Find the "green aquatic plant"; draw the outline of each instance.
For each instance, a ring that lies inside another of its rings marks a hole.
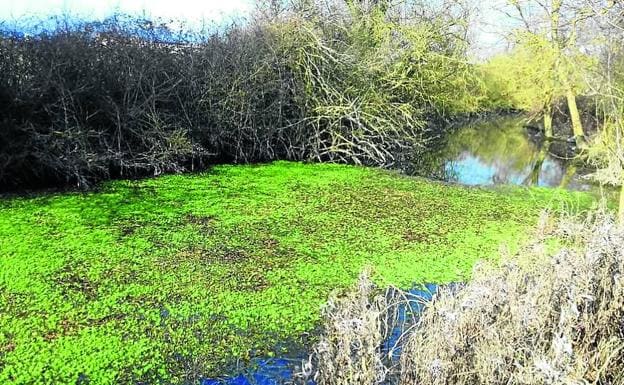
[[[284,353],[277,343],[289,340],[294,346],[310,342],[309,334],[319,324],[320,308],[333,290],[348,288],[366,265],[372,266],[378,284],[408,287],[417,282],[449,282],[467,279],[477,259],[495,259],[501,244],[516,247],[543,208],[586,209],[594,200],[587,194],[554,189],[527,188],[481,189],[447,185],[367,168],[335,165],[280,162],[253,166],[218,166],[202,174],[165,176],[153,179],[107,182],[93,192],[44,194],[31,197],[6,197],[0,200],[0,383],[28,384],[33,382],[67,384],[90,380],[92,384],[134,383],[139,381],[177,383],[191,382],[203,375],[220,375],[238,360]]]

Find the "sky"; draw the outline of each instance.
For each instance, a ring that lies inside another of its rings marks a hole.
[[[133,14],[155,18],[183,20],[192,24],[206,22],[219,22],[231,17],[244,15],[252,9],[253,5],[252,0],[0,0],[0,19],[8,21],[17,20],[24,18],[38,18],[52,15],[67,14],[88,19],[102,19],[116,12]]]
[[[478,9],[477,21],[473,27],[473,37],[474,43],[472,48],[472,52],[478,59],[484,59],[505,50],[508,46],[507,36],[513,27],[514,22],[506,15],[504,11],[508,11],[509,4],[509,0],[481,0],[477,1]]]
[[[254,0],[0,0],[0,20],[7,21],[16,21],[26,18],[43,18],[53,15],[62,15],[66,14],[86,19],[102,19],[114,13],[126,13],[143,16],[154,19],[184,21],[187,27],[202,27],[204,23],[217,23],[229,20],[233,17],[244,16],[253,9]],[[505,29],[504,16],[499,10],[508,0],[479,0],[480,15],[478,24],[475,28],[473,36],[475,44],[472,48],[474,57],[482,59],[505,49],[506,45],[503,35],[501,31]]]

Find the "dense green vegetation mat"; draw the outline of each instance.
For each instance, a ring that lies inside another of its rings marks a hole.
[[[367,263],[372,265],[380,282],[406,286],[421,282],[448,282],[467,278],[475,261],[496,256],[501,243],[516,246],[543,208],[586,208],[594,201],[589,195],[559,190],[512,188],[490,190],[447,185],[372,169],[335,165],[279,162],[261,166],[219,166],[204,174],[167,176],[137,181],[120,181],[105,183],[97,192],[55,194],[24,198],[4,198],[0,203],[0,383],[73,383],[90,379],[92,384],[120,383],[167,378],[175,382],[191,378],[195,372],[217,375],[235,359],[274,353],[279,341],[297,340],[316,325],[320,307],[333,289],[349,286]]]

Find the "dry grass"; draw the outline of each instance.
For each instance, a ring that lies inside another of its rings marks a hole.
[[[316,345],[303,377],[308,379],[313,378],[317,384],[332,385],[367,384],[384,383],[390,380],[398,368],[397,358],[401,348],[416,321],[411,315],[417,313],[416,306],[423,306],[423,300],[416,296],[391,287],[384,291],[379,290],[370,280],[370,271],[366,270],[359,278],[356,289],[340,297],[332,297],[324,309],[325,326],[323,335]]]
[[[392,312],[380,299],[384,296],[372,297],[373,288],[365,279],[359,282],[359,290],[343,300],[333,301],[328,309],[326,333],[313,356],[317,384],[362,384],[387,383],[441,385],[512,384],[624,384],[624,242],[624,229],[617,226],[612,216],[599,212],[582,221],[571,219],[553,222],[545,216],[536,232],[533,242],[525,247],[518,255],[505,257],[499,266],[483,264],[475,269],[473,280],[460,290],[448,288],[439,291],[415,325],[408,329],[400,360],[395,366],[381,354],[384,326]]]

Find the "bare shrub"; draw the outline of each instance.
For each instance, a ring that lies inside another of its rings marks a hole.
[[[117,177],[132,177],[198,169],[211,163],[268,161],[278,159],[345,162],[387,167],[417,153],[426,140],[426,122],[449,112],[458,95],[471,95],[467,90],[469,79],[462,34],[456,34],[465,15],[421,14],[417,7],[399,12],[409,18],[397,18],[396,6],[377,5],[348,7],[337,1],[335,12],[323,12],[325,2],[306,2],[310,8],[299,9],[295,3],[285,2],[286,13],[269,17],[257,12],[249,21],[205,32],[177,32],[155,21],[117,16],[102,22],[91,23],[59,19],[55,26],[27,36],[0,24],[0,189],[66,183],[87,187],[98,180]]]
[[[334,326],[327,326],[327,334],[319,345],[322,349],[328,341],[339,348],[327,349],[315,369],[320,384],[374,384],[384,378],[387,383],[456,385],[499,384],[621,384],[624,380],[624,230],[617,226],[612,215],[599,213],[581,222],[569,219],[555,223],[545,219],[536,233],[535,241],[525,247],[518,255],[505,258],[501,265],[482,264],[475,269],[473,280],[460,290],[442,287],[427,306],[416,324],[409,329],[398,366],[379,365],[378,353],[371,354],[383,336],[375,333],[366,333],[367,341],[357,344],[363,347],[362,353],[345,350],[360,330],[352,326],[346,332]],[[369,296],[368,301],[353,307],[353,301],[345,300],[327,316],[327,325],[349,325],[347,319],[366,320],[367,329],[373,330],[388,317]],[[363,372],[358,361],[353,362],[339,357],[365,354],[368,358],[366,375],[344,378],[343,373]],[[359,288],[368,284],[360,281]]]
[[[372,283],[370,270],[366,269],[359,277],[356,287],[343,295],[336,293],[324,307],[323,316],[325,320],[323,332],[319,341],[314,348],[302,377],[306,379],[313,379],[317,384],[339,385],[362,384],[377,384],[395,382],[398,371],[398,361],[402,348],[417,320],[415,316],[424,305],[426,300],[420,296],[391,287],[381,290]]]
[[[385,375],[385,369],[381,355],[381,347],[384,337],[382,333],[381,316],[387,305],[385,297],[377,294],[372,301],[370,300],[375,289],[367,276],[363,275],[359,280],[357,289],[349,294],[344,298],[331,300],[327,305],[325,312],[327,321],[325,337],[316,345],[315,352],[319,361],[324,362],[324,370],[317,373],[316,380],[321,384],[344,385],[356,383],[379,383],[379,377]]]

